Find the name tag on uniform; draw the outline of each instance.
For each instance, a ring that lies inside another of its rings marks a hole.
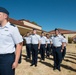
[[[9,30],[4,30],[7,31]]]

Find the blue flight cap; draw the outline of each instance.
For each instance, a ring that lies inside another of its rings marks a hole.
[[[6,13],[8,16],[9,14],[8,10],[4,9],[6,8],[0,7],[0,12]]]
[[[59,29],[57,28],[55,28],[55,31]]]

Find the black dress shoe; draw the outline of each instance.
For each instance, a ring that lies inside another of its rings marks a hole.
[[[35,67],[37,67],[37,64],[35,64]]]
[[[32,64],[29,66],[33,66],[33,64]]]
[[[56,67],[54,67],[53,70],[56,70]]]
[[[45,59],[42,60],[45,61]]]
[[[57,70],[61,71],[61,69],[59,69]]]

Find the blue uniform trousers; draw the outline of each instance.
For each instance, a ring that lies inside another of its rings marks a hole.
[[[27,58],[31,58],[31,44],[26,44],[26,48]]]
[[[66,47],[64,47],[64,49],[62,53],[62,59],[64,59],[66,52]]]
[[[55,47],[53,48],[53,52],[54,64],[54,68],[60,69],[60,65],[62,60],[62,56],[61,47]]]
[[[41,60],[45,60],[45,44],[41,44],[40,49]]]
[[[15,75],[15,69],[12,69],[12,65],[15,59],[15,54],[13,53],[11,54],[0,54],[0,75]]]
[[[49,57],[50,55],[50,49],[51,51],[50,46],[50,44],[47,44],[46,52],[46,56]]]
[[[38,44],[32,44],[32,63],[33,65],[37,65],[38,53]]]

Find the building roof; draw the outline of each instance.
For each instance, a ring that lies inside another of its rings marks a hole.
[[[33,22],[28,21],[30,20],[21,19],[18,21],[25,21],[31,23],[40,27],[43,27]]]
[[[57,29],[59,30],[61,34],[72,34],[76,33],[76,31],[67,30],[59,28]],[[47,33],[54,34],[55,34],[55,31],[53,30],[52,30]]]
[[[20,21],[10,18],[9,17],[9,21],[14,24],[20,25],[24,25],[24,23]]]
[[[25,25],[22,21],[13,19],[14,18],[9,18],[9,21],[13,24],[14,24],[25,27],[33,29],[35,27],[32,27]],[[37,30],[46,32],[46,31],[38,29]]]

